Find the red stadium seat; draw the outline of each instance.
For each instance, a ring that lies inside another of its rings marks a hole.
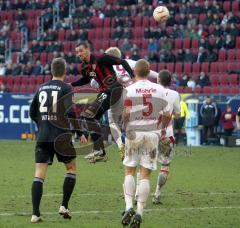
[[[232,10],[235,14],[235,12],[239,12],[239,1],[233,1],[232,4]]]
[[[134,39],[135,38],[139,38],[143,37],[143,32],[142,27],[135,27],[132,31]]]
[[[225,13],[230,11],[231,3],[231,1],[224,1],[223,5],[223,9]]]
[[[15,76],[14,79],[14,87],[16,85],[20,86],[21,82],[21,77],[19,76]]]
[[[240,46],[240,37],[237,37],[236,40],[236,48],[238,48],[239,50]]]
[[[200,63],[193,63],[193,73],[199,73],[200,71]]]
[[[196,39],[192,39],[192,48],[194,49],[198,49],[199,47],[199,40],[195,38]]]
[[[216,86],[218,87],[212,87],[212,93],[215,94],[220,94],[221,92],[220,87]]]
[[[150,23],[149,21],[149,17],[148,16],[144,16],[143,19],[143,25],[142,23],[143,28],[148,28]]]
[[[47,53],[46,52],[42,52],[40,55],[40,59],[41,63],[45,65],[47,62]]]
[[[226,51],[224,50],[219,50],[218,55],[218,60],[221,61],[225,61],[226,59]]]
[[[88,32],[88,39],[91,40],[95,39],[95,33],[96,33],[95,29],[90,29]]]
[[[174,63],[166,63],[166,69],[172,73],[174,72]]]
[[[194,92],[198,94],[202,93],[202,88],[200,87],[195,87]]]
[[[90,23],[93,24],[94,28],[101,28],[103,25],[103,20],[98,17],[93,17],[90,19]]]
[[[206,94],[211,94],[212,92],[212,87],[208,86],[204,87],[203,88],[203,93]]]
[[[153,63],[151,64],[150,65],[150,69],[156,72],[158,72],[158,64],[157,63]]]
[[[71,43],[68,41],[67,41],[63,43],[64,48],[64,52],[65,54],[70,52],[71,47]]]
[[[100,40],[101,42],[103,30],[102,28],[98,28],[96,29],[95,30],[95,38]]]
[[[202,63],[201,67],[201,71],[207,73],[209,72],[209,63],[207,62],[203,62],[205,63]]]
[[[154,27],[158,25],[158,23],[153,19],[155,18],[150,17],[150,27]]]
[[[106,28],[110,28],[111,26],[111,19],[109,18],[104,18],[104,22],[103,27]]]
[[[223,94],[231,94],[232,92],[231,93],[231,88],[229,86],[226,86],[222,87],[220,91],[222,95]]]
[[[165,69],[165,65],[166,67],[165,63],[158,63],[158,69],[159,71]]]
[[[177,92],[179,93],[183,93],[184,92],[184,88],[180,86],[177,88]]]
[[[175,72],[178,74],[183,73],[183,68],[182,63],[178,62],[175,64]]]
[[[181,49],[182,47],[182,39],[175,39],[174,44],[174,48],[177,49]]]
[[[217,73],[218,71],[218,64],[220,63],[216,62],[212,62],[210,66],[210,72],[213,73]]]
[[[239,62],[240,58],[240,49],[237,49],[236,52],[236,58]]]
[[[142,42],[142,49],[147,49],[148,47],[148,42],[150,42],[146,39],[143,39]]]
[[[218,81],[220,81],[220,85],[223,86],[227,86],[228,84],[229,79],[228,81],[228,75],[227,74],[223,74],[220,80]]]
[[[100,40],[95,40],[93,43],[94,48],[97,52],[98,51],[102,48],[102,41]]]
[[[193,93],[193,89],[189,87],[185,87],[183,93]]]
[[[18,53],[17,52],[13,52],[12,55],[12,63],[17,63],[18,61]]]
[[[32,75],[29,77],[29,85],[35,85],[36,83],[36,76]]]
[[[229,72],[239,70],[239,65],[238,67],[239,63],[233,62],[229,63],[228,64],[227,69]]]
[[[235,49],[232,49],[228,50],[228,60],[231,61],[235,61],[236,57],[236,54]]]
[[[237,86],[238,84],[239,78],[237,74],[230,74],[232,75],[228,75],[228,81],[231,86]]]
[[[61,29],[58,31],[58,40],[62,42],[63,41],[65,40],[65,30]]]
[[[203,24],[206,18],[206,14],[200,14],[199,19],[199,24]]]
[[[239,94],[240,92],[239,86],[233,86],[235,87],[231,87],[231,93],[234,94]]]
[[[45,75],[44,80],[44,82],[47,82],[51,80],[52,76],[50,75]]]
[[[221,62],[223,63],[219,63],[218,66],[218,72],[223,73],[225,73],[227,70],[227,63],[225,62]]]
[[[212,86],[218,86],[219,80],[218,75],[213,75],[215,74],[211,75],[210,80]]]
[[[135,16],[134,18],[133,16],[134,23],[134,27],[140,27],[142,24],[142,17],[140,16]]]
[[[44,83],[44,79],[43,75],[38,75],[36,79],[36,84],[39,85]]]
[[[21,85],[27,86],[28,82],[28,77],[26,76],[22,76],[21,79]]]
[[[189,74],[193,71],[192,70],[191,67],[192,69],[192,64],[190,63],[184,63],[184,71],[183,69],[184,73]]]
[[[110,28],[104,28],[103,35],[103,41],[108,41],[110,37],[111,32],[110,34]]]
[[[191,40],[189,38],[185,38],[183,41],[183,48],[186,49],[190,49],[191,47]]]

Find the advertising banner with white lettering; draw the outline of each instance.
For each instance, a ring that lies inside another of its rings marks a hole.
[[[7,94],[0,94],[0,139],[21,139],[21,134],[27,132],[31,132],[32,123],[30,118],[29,115],[29,106],[32,99],[33,95]]]

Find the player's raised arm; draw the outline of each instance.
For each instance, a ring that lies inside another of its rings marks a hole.
[[[71,83],[71,86],[75,87],[78,86],[86,85],[86,84],[90,83],[91,79],[92,78],[85,76],[87,75],[83,75],[85,74],[83,73],[81,78],[78,80]]]
[[[106,64],[115,65],[122,65],[125,70],[126,70],[132,79],[134,77],[134,73],[127,61],[124,59],[119,58],[111,55],[105,55],[102,59],[102,61],[106,63]]]

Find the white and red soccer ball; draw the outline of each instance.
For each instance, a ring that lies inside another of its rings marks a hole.
[[[168,9],[166,8],[168,7],[163,6],[159,6],[155,8],[153,12],[153,18],[158,22],[162,22],[166,21],[169,18],[170,14]]]

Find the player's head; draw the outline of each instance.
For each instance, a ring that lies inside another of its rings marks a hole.
[[[81,60],[85,62],[89,62],[90,60],[90,53],[91,55],[90,44],[87,42],[81,42],[75,49],[77,56],[79,56]]]
[[[61,79],[65,79],[64,78],[66,74],[66,69],[67,65],[65,59],[61,58],[54,58],[51,64],[51,72],[53,76],[53,77]]]
[[[149,62],[144,59],[141,59],[137,61],[134,69],[134,72],[136,76],[137,77],[141,79],[143,79],[147,78],[150,72],[150,66]]]
[[[158,83],[165,87],[169,87],[171,84],[172,76],[171,78],[171,73],[167,70],[162,70],[159,72],[158,79]]]
[[[105,52],[106,54],[114,56],[120,58],[122,57],[121,52],[119,49],[120,48],[115,47],[112,47],[108,48]]]

